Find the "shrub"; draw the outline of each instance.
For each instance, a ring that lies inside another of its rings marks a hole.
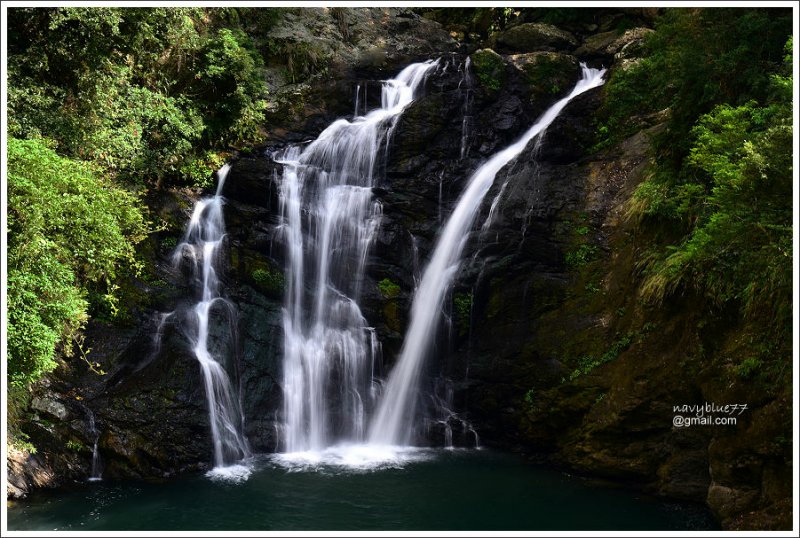
[[[378,284],[379,289],[384,298],[395,298],[400,294],[401,290],[400,286],[388,278],[383,278]]]
[[[18,140],[10,137],[8,144],[8,373],[11,383],[27,384],[56,367],[55,352],[59,345],[68,357],[71,353],[71,342],[87,320],[87,293],[89,289],[105,290],[105,295],[113,294],[113,282],[121,271],[137,271],[138,265],[134,256],[134,244],[144,238],[147,228],[136,197],[97,175],[90,166],[59,156],[41,140]]]

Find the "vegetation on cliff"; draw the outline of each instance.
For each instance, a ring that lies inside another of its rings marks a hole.
[[[232,146],[257,142],[264,127],[267,93],[263,75],[264,62],[244,28],[252,22],[255,10],[230,8],[12,8],[8,10],[8,268],[8,378],[14,387],[11,406],[24,405],[26,387],[56,366],[56,355],[85,357],[80,334],[91,312],[115,313],[120,299],[118,279],[137,273],[134,245],[148,233],[146,209],[140,199],[145,190],[168,183],[182,185],[204,185]],[[271,17],[258,19],[260,32],[266,31],[279,10],[267,10]]]
[[[263,60],[239,22],[239,12],[235,9],[171,8],[19,8],[9,10],[9,134],[21,138],[46,138],[53,141],[59,154],[94,162],[110,174],[135,183],[148,185],[164,179],[175,182],[198,182],[206,180],[212,170],[221,164],[220,152],[233,144],[251,143],[257,139],[264,123],[267,91],[262,72]]]
[[[656,30],[646,42],[643,59],[616,69],[606,88],[606,99],[600,118],[601,147],[615,142],[640,127],[629,118],[667,109],[667,128],[652,141],[656,158],[648,179],[639,186],[628,208],[628,217],[637,223],[647,242],[635,261],[644,281],[640,290],[647,301],[659,304],[672,297],[695,292],[706,298],[709,312],[730,309],[739,310],[745,322],[755,324],[762,346],[757,362],[769,366],[771,381],[790,382],[791,376],[785,365],[791,356],[792,224],[792,60],[791,13],[784,11],[727,9],[697,10],[670,9],[657,21]]]

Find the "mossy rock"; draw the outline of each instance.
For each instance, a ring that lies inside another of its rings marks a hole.
[[[621,34],[617,31],[611,31],[599,33],[586,38],[582,45],[575,52],[576,55],[582,57],[597,57],[599,56],[610,57],[618,55],[618,59],[630,58],[635,57],[641,53],[642,45],[647,36],[655,32],[651,29],[639,27],[628,29]]]
[[[532,53],[512,55],[508,57],[509,62],[521,73],[522,77],[530,86],[534,99],[547,95],[555,96],[563,94],[576,83],[580,75],[580,69],[578,61],[574,56],[553,52],[536,52]]]
[[[516,52],[551,51],[560,50],[571,50],[579,44],[573,35],[552,25],[540,23],[525,23],[513,27],[498,36],[497,41],[498,45]]]
[[[613,30],[611,31],[598,33],[587,37],[583,43],[575,52],[575,54],[582,57],[591,56],[609,55],[607,48],[619,38],[619,34]]]
[[[391,299],[386,302],[383,307],[383,316],[387,327],[392,331],[400,333],[402,328],[400,323],[398,303],[396,299]]]
[[[281,269],[272,266],[272,264],[267,263],[253,270],[250,274],[250,280],[255,288],[270,297],[278,299],[282,297],[285,287],[285,278]]]
[[[480,84],[485,90],[491,94],[495,93],[502,87],[506,80],[505,62],[501,56],[491,49],[481,49],[471,55],[471,59],[474,71]]]

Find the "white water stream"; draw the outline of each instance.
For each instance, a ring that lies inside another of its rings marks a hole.
[[[412,305],[410,326],[406,334],[400,357],[389,378],[370,428],[369,443],[373,445],[405,445],[409,443],[416,402],[416,394],[421,368],[430,346],[440,318],[444,298],[459,267],[461,255],[482,201],[494,182],[497,173],[524,150],[529,142],[547,128],[571,100],[585,91],[602,85],[605,70],[591,69],[582,64],[582,77],[570,94],[557,102],[546,111],[523,136],[510,146],[496,154],[474,172],[439,238],[430,261],[417,288]]]
[[[194,354],[200,364],[204,382],[213,446],[214,475],[227,475],[231,469],[237,473],[240,466],[232,464],[250,456],[250,450],[244,434],[244,418],[239,400],[225,365],[225,357],[217,355],[209,348],[209,322],[214,310],[220,308],[227,309],[226,315],[232,315],[233,305],[221,296],[217,259],[225,234],[225,228],[222,210],[223,200],[221,194],[230,166],[226,164],[218,172],[218,184],[215,196],[197,201],[183,239],[173,254],[173,265],[177,267],[183,263],[190,263],[199,293],[199,300],[188,315],[186,331]]]
[[[411,64],[394,78],[383,82],[381,107],[349,121],[341,119],[334,122],[306,147],[293,146],[275,158],[284,168],[280,183],[281,229],[287,255],[286,294],[283,316],[284,340],[283,382],[284,400],[284,448],[287,453],[320,452],[336,443],[365,441],[367,418],[377,402],[378,390],[374,377],[375,366],[380,356],[380,346],[373,329],[367,325],[358,305],[367,256],[381,218],[381,204],[372,197],[380,157],[400,114],[413,100],[428,75],[439,61]],[[360,109],[356,100],[355,113]]]

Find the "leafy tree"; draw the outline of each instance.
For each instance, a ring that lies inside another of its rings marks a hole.
[[[679,169],[689,150],[690,132],[700,115],[708,113],[718,104],[741,105],[752,99],[762,102],[770,95],[771,76],[781,65],[783,45],[792,31],[791,10],[783,9],[722,8],[706,9],[673,8],[666,10],[656,22],[655,31],[646,42],[644,57],[636,63],[615,70],[605,88],[606,102],[600,115],[609,136],[617,140],[638,128],[629,118],[638,114],[658,111],[666,108],[670,111],[668,129],[656,142],[660,165],[673,171]]]
[[[19,138],[45,137],[54,140],[60,153],[100,164],[108,172],[140,184],[159,184],[162,179],[193,184],[206,179],[221,160],[218,153],[233,145],[256,142],[261,135],[267,104],[262,60],[248,36],[239,27],[236,9],[168,8],[13,8],[9,10],[9,132]]]
[[[89,165],[60,157],[41,140],[20,140],[9,137],[7,158],[8,174],[8,375],[11,383],[21,386],[34,381],[55,367],[55,351],[60,348],[68,357],[72,350],[72,342],[87,320],[87,293],[90,288],[104,291],[106,300],[113,302],[113,282],[122,268],[135,270],[134,244],[143,238],[147,228],[135,196],[105,180]]]

